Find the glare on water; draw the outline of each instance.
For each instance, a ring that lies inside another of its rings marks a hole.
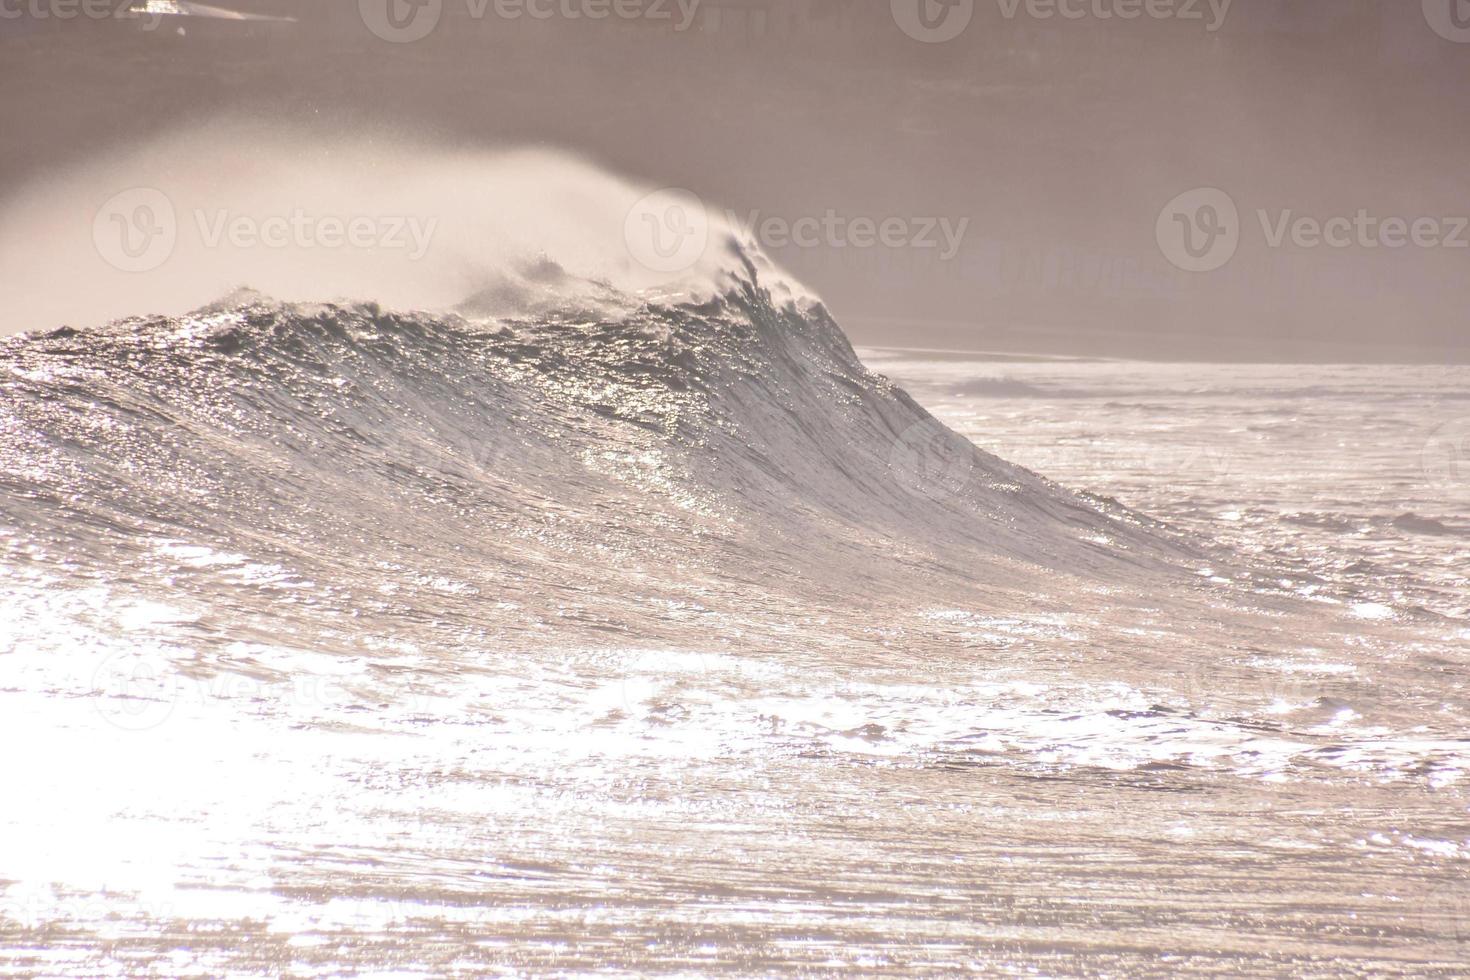
[[[715,973],[1455,974],[1470,943],[1470,826],[1466,819],[1464,504],[1410,468],[1466,379],[1417,369],[1258,369],[1039,362],[975,363],[868,354],[946,422],[1000,456],[1163,520],[1190,542],[1180,575],[1034,568],[959,540],[870,546],[860,538],[887,510],[852,516],[692,467],[701,413],[746,411],[732,440],[770,439],[788,423],[772,400],[624,378],[621,392],[480,352],[431,355],[446,384],[423,439],[470,427],[494,394],[506,441],[371,458],[380,405],[404,406],[407,385],[352,340],[288,349],[306,397],[289,407],[250,387],[130,393],[122,370],[90,417],[22,397],[43,366],[19,356],[6,384],[0,703],[7,796],[0,809],[0,964],[13,975]],[[823,463],[860,481],[885,458],[940,486],[897,507],[920,525],[971,482],[1025,479],[929,461],[905,424],[867,460],[850,441]],[[1140,548],[1121,521],[1077,529],[1089,549]],[[314,447],[325,472],[275,466],[286,444]],[[887,397],[834,387],[834,419]],[[241,519],[200,516],[224,484]],[[119,503],[104,497],[139,469],[153,480]],[[534,377],[539,403],[496,384]],[[172,412],[173,437],[149,427],[149,411]],[[1038,553],[1070,545],[1038,529]],[[486,388],[455,387],[482,369]]]

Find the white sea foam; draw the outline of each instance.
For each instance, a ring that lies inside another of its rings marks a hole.
[[[656,182],[625,179],[572,154],[542,147],[470,151],[373,132],[355,132],[332,139],[262,122],[227,120],[156,137],[9,191],[0,203],[0,291],[6,298],[0,332],[96,324],[130,314],[178,314],[201,306],[242,285],[288,301],[374,300],[398,309],[445,310],[475,296],[505,312],[574,291],[590,298],[597,282],[623,293],[709,298],[727,289],[737,247],[756,265],[766,286],[798,299],[810,296],[762,256],[751,235],[711,201],[696,200],[697,213],[685,214],[706,245],[669,271],[629,246],[629,221],[641,219],[638,202],[661,188]],[[134,221],[132,191],[141,189],[149,228],[170,224],[173,244],[142,271],[117,267],[109,242],[98,248],[96,221]],[[354,247],[344,228],[356,219],[373,232]],[[320,234],[324,218],[345,226],[329,235]],[[235,222],[243,223],[244,237],[231,235]]]

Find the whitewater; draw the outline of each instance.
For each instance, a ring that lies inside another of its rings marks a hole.
[[[107,301],[143,307],[102,327],[46,326],[0,342],[0,706],[7,798],[0,810],[0,970],[15,976],[709,974],[1453,975],[1463,970],[1470,925],[1464,508],[1443,484],[1424,487],[1408,512],[1400,460],[1368,453],[1318,484],[1272,480],[1274,453],[1248,450],[1261,427],[1300,433],[1301,404],[1251,398],[1249,379],[1212,368],[856,352],[823,305],[727,228],[696,271],[674,283],[607,259],[631,190],[567,162],[557,171],[585,191],[556,244],[517,242],[416,273],[412,297],[383,295],[379,269],[254,267],[255,290],[229,291],[232,255],[184,256],[192,275],[136,283]],[[1466,378],[1297,368],[1316,404],[1378,417],[1415,389],[1414,417],[1454,412]],[[1224,404],[1242,412],[1199,455],[1184,436]],[[1277,493],[1253,511],[1215,498],[1230,482]],[[26,316],[113,316],[60,310],[67,298],[40,289]],[[1353,424],[1328,410],[1305,427],[1330,443]],[[1094,447],[1145,453],[1133,467]]]

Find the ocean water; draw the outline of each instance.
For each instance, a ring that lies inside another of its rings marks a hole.
[[[369,304],[293,305],[246,294],[190,314],[0,340],[0,727],[6,746],[0,821],[0,973],[19,976],[748,975],[1462,975],[1470,958],[1470,708],[1470,497],[1464,368],[1244,367],[855,352],[820,306],[774,299],[750,275],[705,303],[609,297],[520,316],[391,313]]]

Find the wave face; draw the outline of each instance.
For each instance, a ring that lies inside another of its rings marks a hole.
[[[778,308],[754,282],[704,304],[570,311],[511,321],[387,313],[373,306],[300,306],[246,296],[185,317],[132,320],[95,333],[61,332],[9,342],[8,444],[10,521],[43,539],[70,539],[101,565],[177,574],[157,561],[159,541],[179,540],[371,596],[395,588],[404,572],[456,580],[474,601],[432,603],[419,614],[541,636],[571,595],[593,606],[567,624],[672,641],[666,617],[649,615],[651,595],[682,602],[755,586],[776,604],[850,602],[1031,588],[1043,573],[1102,575],[1163,565],[1164,540],[1121,511],[1113,515],[953,435],[893,385],[867,371],[821,306]],[[217,590],[220,566],[210,566],[200,589]]]

